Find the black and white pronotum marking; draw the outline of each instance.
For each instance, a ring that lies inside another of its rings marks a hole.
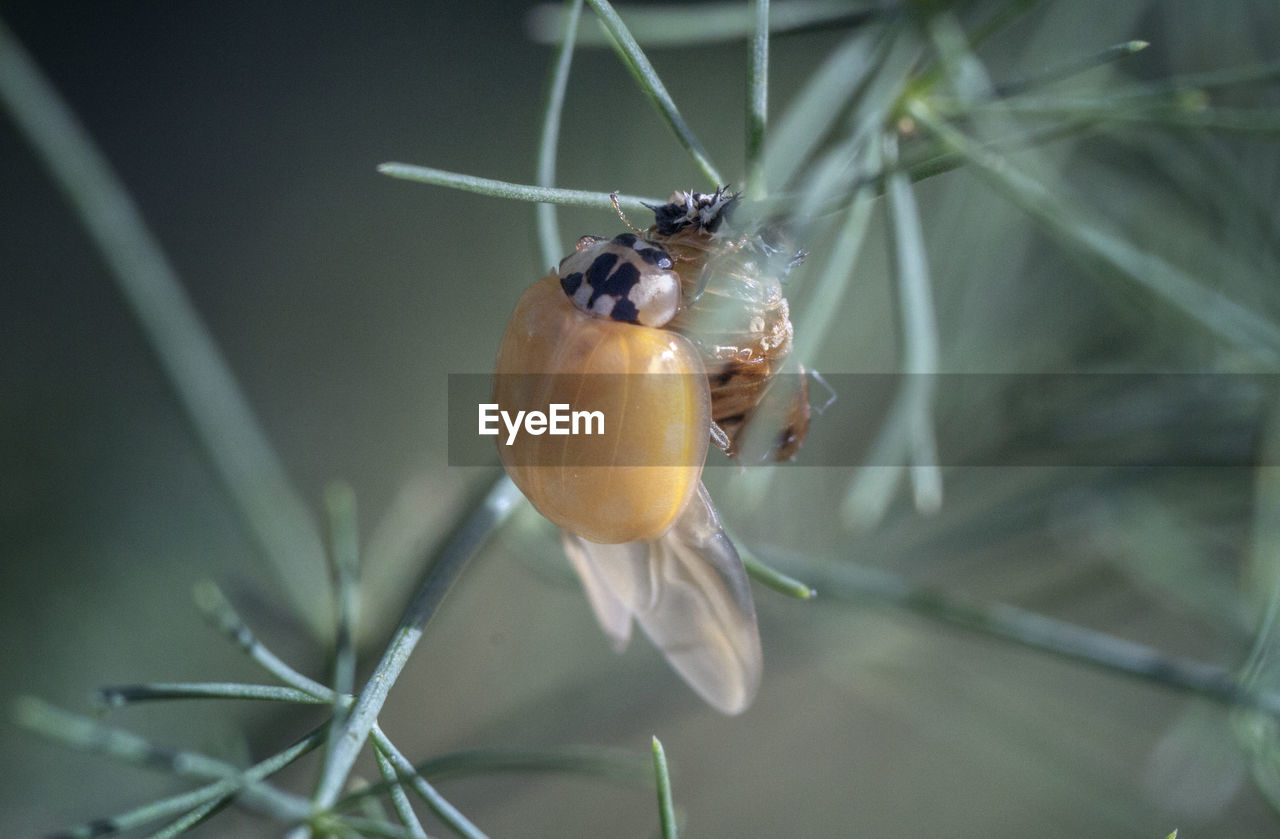
[[[601,317],[653,327],[663,326],[675,316],[680,304],[681,286],[670,256],[664,249],[647,242],[631,233],[626,233],[609,240],[597,237],[582,237],[576,251],[561,261],[558,271],[562,288],[580,310]]]

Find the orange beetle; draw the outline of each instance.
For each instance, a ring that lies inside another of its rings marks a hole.
[[[509,476],[538,510],[560,527],[565,550],[584,586],[599,623],[620,652],[628,644],[633,617],[691,687],[717,709],[730,714],[742,712],[754,698],[763,666],[753,600],[743,562],[722,528],[700,476],[710,440],[732,455],[738,432],[767,391],[772,377],[790,349],[791,327],[777,281],[752,280],[754,264],[735,258],[748,246],[719,238],[715,233],[734,197],[718,189],[714,195],[676,193],[671,204],[655,209],[658,222],[652,229],[608,239],[586,236],[553,273],[534,284],[519,300],[499,347],[494,398],[503,409],[532,410],[559,402],[590,406],[604,414],[604,434],[597,437],[523,436],[498,447]],[[720,329],[737,340],[734,345],[700,330],[696,314],[704,290],[736,318]],[[781,460],[795,451],[808,423],[807,397],[776,445]],[[755,281],[758,290],[744,297],[737,288]]]

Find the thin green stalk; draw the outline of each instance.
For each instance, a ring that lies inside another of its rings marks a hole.
[[[1267,136],[1280,135],[1280,109],[1209,107],[1204,97],[1191,91],[1173,99],[1165,97],[1128,101],[1122,98],[1102,97],[1090,99],[1065,97],[1028,100],[1019,99],[1004,101],[955,103],[954,109],[956,113],[982,115],[986,110],[1014,116],[1065,121],[1087,121],[1093,124],[1133,124],[1205,130]]]
[[[182,795],[156,802],[108,821],[120,832],[186,810],[183,816],[151,835],[148,839],[170,839],[187,831],[210,817],[232,801],[240,785],[234,782],[221,781]],[[317,728],[287,749],[245,770],[242,777],[252,780],[263,780],[319,746],[325,739],[325,728]],[[85,838],[104,835],[97,821],[76,829],[71,835]]]
[[[358,552],[358,535],[354,491],[345,483],[335,483],[326,488],[325,503],[330,525],[330,563],[335,592],[336,620],[334,689],[339,696],[352,693],[355,665],[354,636],[359,619]]]
[[[922,511],[936,511],[941,505],[942,487],[932,415],[939,352],[936,319],[924,241],[912,185],[904,171],[896,170],[889,174],[886,193],[894,271],[898,281],[904,345],[903,372],[907,375],[903,387],[910,395],[906,415],[910,469],[916,505]],[[896,136],[887,135],[885,161],[892,167],[897,161]]]
[[[340,742],[335,748],[322,776],[315,799],[318,807],[326,810],[336,801],[392,687],[421,637],[426,625],[468,561],[493,531],[509,514],[522,497],[512,482],[504,475],[495,482],[480,505],[453,535],[427,571],[426,578],[408,607],[390,644],[362,691],[356,704],[341,731]]]
[[[606,0],[587,0],[599,18],[612,40],[615,50],[647,96],[673,131],[680,142],[690,153],[698,167],[714,186],[723,186],[725,182],[712,162],[709,156],[684,119],[643,51],[611,4]]]
[[[213,618],[222,630],[228,634],[260,664],[295,688],[276,688],[306,697],[296,700],[317,703],[333,703],[337,709],[351,708],[355,700],[349,696],[338,696],[335,691],[292,670],[260,643],[213,584],[209,583],[197,587],[198,597],[203,609]],[[426,798],[441,818],[452,824],[457,820],[460,834],[478,839],[483,834],[466,832],[470,823],[423,779],[417,778],[414,788]],[[375,722],[371,733],[377,748],[386,754],[400,754]],[[129,695],[128,699],[188,698],[185,690],[193,685],[177,685],[178,690],[167,695]],[[308,751],[327,739],[334,726],[327,724],[307,737],[315,739],[305,747]],[[490,491],[481,512],[493,509],[505,516],[500,497],[495,501],[496,492]],[[299,825],[289,835],[306,836],[306,826]],[[189,819],[185,818],[170,826],[176,828],[189,823]],[[421,829],[420,823],[416,832],[411,824],[408,828],[411,835],[418,836]],[[188,817],[197,820],[198,813],[194,810]],[[269,767],[274,764],[265,761],[261,766]],[[504,489],[500,481],[494,489]],[[207,812],[198,818],[207,817]]]
[[[236,683],[148,683],[142,684],[106,687],[98,690],[94,699],[101,705],[112,708],[143,701],[202,699],[241,699],[314,704],[326,700],[319,700],[309,693],[292,687]]]
[[[866,68],[857,74],[858,83],[851,86],[838,75],[839,66],[829,67],[831,75],[823,70],[823,85],[832,89],[829,93],[848,88],[848,101],[839,104],[840,114],[847,114],[842,127],[834,129],[838,121],[823,111],[824,96],[806,97],[803,104],[794,106],[772,133],[768,155],[778,155],[765,161],[772,187],[794,180],[800,184],[793,202],[811,216],[843,210],[853,189],[864,175],[854,164],[865,155],[868,146],[879,146],[886,127],[893,119],[905,87],[912,82],[912,73],[923,47],[910,28],[892,24],[879,33],[878,40],[868,42],[861,47],[871,52],[860,59]],[[842,139],[827,150],[814,162],[809,162],[810,153],[828,130],[835,130]],[[817,125],[821,133],[817,138],[807,135]],[[798,179],[793,176],[806,163],[806,168]],[[845,67],[851,69],[854,56],[850,55]]]
[[[209,581],[202,581],[193,588],[193,595],[197,606],[209,621],[242,649],[256,662],[285,683],[313,696],[331,700],[332,693],[328,687],[296,671],[262,644],[235,610],[216,584]]]
[[[390,761],[382,751],[375,749],[374,754],[388,794],[391,798],[393,807],[401,821],[415,839],[428,839],[426,832],[414,811],[397,773]],[[362,794],[368,790],[360,790]]]
[[[1076,115],[1077,118],[1054,124],[1014,130],[986,142],[991,148],[1006,152],[1035,148],[1060,140],[1080,136],[1099,127],[1097,119]],[[931,144],[909,157],[904,156],[898,166],[907,171],[912,181],[917,182],[961,167],[967,163],[966,158],[958,152]],[[871,180],[884,180],[882,174]]]
[[[289,669],[257,640],[224,600],[215,613],[224,629],[232,630],[233,637],[261,663],[285,681],[297,684],[315,702],[333,702],[337,708],[350,708],[354,701],[352,697],[345,697],[339,702],[334,691]],[[461,835],[478,838],[484,835],[474,831],[470,823],[422,778],[406,779],[414,781],[413,786],[447,823],[455,824]],[[370,731],[380,756],[400,755],[393,744],[375,723]],[[501,508],[501,502],[494,502],[495,493],[491,491],[481,512],[494,507]],[[412,836],[423,835],[420,823],[415,830],[413,824],[406,822],[406,826]],[[305,830],[300,828],[294,831],[299,837],[305,835]],[[348,797],[344,802],[361,797],[357,794]],[[332,726],[326,725],[323,729],[327,734]],[[503,489],[501,482],[494,489]],[[205,597],[209,597],[207,589]]]
[[[943,60],[935,63],[919,75],[913,82],[913,89],[917,91],[933,91],[944,81],[954,87],[960,87],[964,85],[958,78],[958,69],[953,59],[959,51],[971,57],[980,44],[1004,30],[1017,18],[1027,13],[1045,0],[1007,0],[1003,3],[998,4],[987,20],[972,27],[967,33],[952,12],[932,14],[925,23],[934,36],[935,46],[940,45],[939,34],[944,32],[943,39],[950,41],[948,49],[956,51],[949,54],[944,50],[941,56]]]
[[[614,5],[638,43],[651,46],[673,47],[732,42],[751,38],[757,27],[755,13],[739,0],[728,2],[701,2],[696,4]],[[858,26],[896,12],[869,5],[859,8],[844,0],[788,0],[770,7],[769,29],[775,35]],[[556,43],[563,39],[565,10],[560,4],[537,5],[528,16],[528,25],[533,41],[546,44]],[[577,33],[578,45],[587,49],[611,46],[607,32],[587,29]]]
[[[486,835],[439,794],[427,781],[417,774],[412,764],[395,747],[378,726],[374,725],[371,733],[375,748],[384,755],[402,782],[417,793],[437,817],[465,839],[487,839]]]
[[[387,822],[356,816],[349,816],[335,822],[334,827],[355,839],[363,839],[363,837],[381,837],[385,839],[411,839],[420,835],[405,827],[394,825]]]
[[[325,503],[330,524],[330,568],[334,581],[336,619],[335,625],[334,674],[330,736],[327,742],[325,762],[331,760],[351,704],[345,699],[354,690],[355,666],[354,632],[358,622],[359,599],[358,584],[359,547],[354,492],[347,484],[335,483],[326,488]]]
[[[742,560],[749,576],[768,588],[787,596],[803,600],[813,599],[818,593],[810,586],[771,567],[755,557],[743,553]]]
[[[271,787],[230,764],[193,751],[158,746],[135,734],[79,715],[64,711],[32,697],[21,697],[14,704],[14,718],[19,724],[29,729],[77,748],[104,754],[124,762],[159,770],[182,777],[219,780],[228,783],[243,802],[280,820],[288,822],[302,820],[311,811],[310,802]]]
[[[1253,691],[1239,683],[1230,671],[1222,667],[1169,654],[1157,649],[1005,604],[978,601],[910,582],[889,572],[849,562],[819,561],[795,555],[769,557],[773,562],[815,580],[825,594],[836,600],[873,600],[914,612],[930,619],[977,632],[983,636],[1007,641],[1037,652],[1049,653],[1104,670],[1195,694],[1231,706],[1251,709],[1280,717],[1280,694]]]
[[[77,212],[108,266],[119,289],[145,335],[221,481],[265,555],[283,592],[319,638],[328,633],[323,614],[314,604],[328,601],[324,575],[317,572],[324,558],[319,530],[308,508],[290,482],[277,455],[257,421],[228,366],[130,195],[89,135],[6,26],[0,22],[0,99]]]
[[[383,802],[377,798],[369,797],[364,799],[359,803],[358,810],[352,813],[352,815],[358,814],[367,819],[385,823],[390,820]],[[368,783],[362,779],[358,779],[351,785],[356,788],[368,787]]]
[[[866,528],[881,520],[904,474],[901,464],[909,439],[909,418],[914,397],[905,386],[900,388],[868,452],[868,465],[856,471],[839,509],[846,523],[857,528]],[[863,179],[851,197],[845,221],[819,283],[819,289],[836,287],[838,282],[847,281],[847,273],[851,272],[865,236],[873,203],[877,196],[878,184],[871,179]],[[820,296],[815,296],[812,319],[805,327],[818,335],[803,341],[820,341],[836,308],[834,300],[828,313],[823,313]],[[878,143],[869,143],[863,169],[873,173],[882,170],[882,150]]]
[[[971,47],[975,48],[983,42],[1001,32],[1013,23],[1016,19],[1029,12],[1036,6],[1041,4],[1044,0],[1008,0],[997,5],[988,19],[975,27],[969,39]]]
[[[1266,363],[1280,362],[1280,326],[1211,288],[1155,254],[1143,251],[1121,237],[1094,226],[1087,214],[1014,167],[1005,159],[984,148],[938,117],[919,99],[907,103],[908,111],[950,148],[964,156],[983,179],[1067,242],[1099,257],[1115,269],[1151,291],[1230,344],[1237,346]]]
[[[446,754],[413,764],[416,774],[425,780],[436,782],[447,779],[502,773],[548,773],[584,775],[628,782],[647,781],[651,776],[648,761],[640,762],[634,752],[598,747],[571,747],[535,750],[511,748],[475,749]],[[333,810],[340,811],[355,805],[363,799],[381,794],[400,784],[399,776],[394,774],[392,779],[347,793],[335,803]]]
[[[1247,569],[1256,589],[1251,603],[1257,622],[1250,651],[1239,672],[1241,685],[1256,692],[1280,689],[1280,662],[1276,659],[1280,646],[1280,539],[1280,468],[1264,466],[1256,470],[1250,555]],[[1235,739],[1249,757],[1248,766],[1255,784],[1275,807],[1280,807],[1280,727],[1275,719],[1259,719],[1257,714],[1241,714],[1231,720]],[[1278,446],[1277,427],[1273,419],[1262,443],[1263,463],[1273,463]]]
[[[881,520],[905,472],[903,464],[907,443],[907,418],[910,400],[907,388],[900,388],[865,458],[867,464],[858,468],[846,492],[841,507],[841,518],[850,526],[856,528],[869,528]]]
[[[205,803],[193,809],[160,830],[149,835],[146,839],[172,839],[188,832],[197,826],[203,823],[229,805],[233,798],[229,795]],[[96,837],[102,834],[89,834]]]
[[[653,762],[657,791],[661,827],[663,839],[677,839],[677,828],[669,772],[664,750],[658,738],[654,736],[652,740]]]
[[[1176,75],[1147,82],[1141,86],[1147,91],[1173,93],[1189,90],[1210,90],[1219,88],[1255,84],[1271,84],[1280,79],[1280,59],[1274,59],[1270,61],[1212,70],[1200,73]]]
[[[768,110],[769,0],[751,0],[755,18],[755,29],[750,44],[748,68],[748,96],[747,103],[745,157],[746,163],[746,196],[755,201],[764,198],[767,193],[767,184],[764,179],[763,156]]]
[[[205,787],[153,802],[115,816],[100,818],[60,831],[55,835],[69,839],[91,839],[105,835],[119,834],[138,829],[147,824],[183,813],[182,821],[189,819],[195,813],[199,812],[203,815],[211,805],[217,805],[234,790],[234,785],[224,782],[219,782]]]
[[[1140,40],[1133,40],[1114,45],[1091,55],[1076,58],[1045,69],[1029,77],[997,85],[993,92],[998,97],[1007,97],[1014,96],[1070,78],[1099,67],[1131,56],[1147,48],[1150,43]]]
[[[843,310],[840,304],[845,291],[851,287],[853,275],[871,217],[877,193],[873,184],[864,181],[852,194],[837,237],[801,316],[797,318],[793,353],[803,364],[816,357],[819,348]],[[862,168],[871,171],[879,170],[880,153],[873,143],[866,147],[868,156]]]
[[[774,192],[787,186],[836,122],[854,93],[872,71],[876,57],[882,55],[884,33],[867,31],[854,34],[839,47],[830,53],[789,105],[773,129],[764,153],[762,164],[768,180],[766,192]]]
[[[377,166],[377,172],[396,178],[466,191],[502,199],[549,203],[568,206],[613,210],[612,194],[608,193],[516,184],[406,163],[388,162]],[[617,194],[616,199],[623,208],[637,212],[643,212],[649,204],[663,204],[664,200]]]
[[[339,703],[333,690],[292,670],[255,638],[252,632],[212,583],[197,586],[198,599],[203,608],[227,634],[270,672],[314,698],[318,702],[331,702],[343,709],[354,705],[354,698],[346,697]],[[504,478],[496,482],[477,511],[449,543],[449,549],[464,550],[467,539],[477,539],[477,533],[487,524],[489,530],[479,534],[481,539],[505,519],[516,500],[507,493],[515,488]],[[454,812],[464,824],[470,824],[422,778],[417,786],[419,794],[430,797],[442,818]],[[377,725],[375,710],[371,733],[378,748],[388,755],[399,752]],[[336,771],[333,767],[334,760],[348,760],[345,751],[341,756],[330,750],[321,779],[322,783]],[[350,729],[351,715],[341,733],[327,723],[322,729],[324,734],[317,743],[331,735],[340,736]],[[305,832],[301,827],[290,832],[302,836]],[[317,805],[317,809],[335,809],[327,805]],[[428,584],[435,578],[429,571]],[[438,564],[445,559],[443,554]]]
[[[539,187],[553,188],[556,180],[556,165],[561,121],[579,21],[584,0],[566,0],[566,13],[562,41],[550,84],[539,147],[536,182]],[[555,206],[548,203],[539,203],[535,209],[537,227],[544,265],[555,265],[564,251]]]

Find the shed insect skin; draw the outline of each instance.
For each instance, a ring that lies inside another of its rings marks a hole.
[[[795,376],[776,378],[786,367],[792,348],[794,332],[780,280],[806,257],[803,251],[787,249],[778,230],[767,228],[735,237],[724,230],[741,195],[720,187],[714,193],[675,192],[666,205],[653,207],[656,222],[644,234],[647,240],[667,249],[681,278],[685,304],[667,327],[686,336],[698,347],[707,370],[712,396],[712,418],[724,434],[714,436],[715,445],[731,457],[743,457],[744,434],[749,424],[757,418],[778,429],[766,451],[750,453],[754,459],[784,461],[794,458],[807,434],[811,414],[803,365],[795,364]]]
[[[739,457],[745,428],[775,396],[776,375],[791,351],[793,332],[774,257],[779,253],[762,234],[729,237],[721,231],[739,195],[724,188],[711,193],[676,192],[668,204],[654,207],[655,224],[642,232],[623,219],[630,231],[614,237],[583,236],[554,272],[533,285],[519,301],[499,347],[494,401],[512,409],[589,393],[593,382],[604,382],[591,396],[624,422],[608,422],[597,447],[567,447],[544,436],[519,438],[498,450],[508,474],[538,510],[561,528],[563,546],[584,587],[598,622],[619,652],[628,644],[634,619],[695,692],[724,714],[738,714],[752,703],[762,675],[762,656],[754,605],[744,564],[723,528],[700,477],[709,443]],[[809,423],[807,389],[801,376],[796,392],[783,394],[781,428],[765,456],[785,461],[800,447]],[[623,465],[618,452],[639,453],[641,461],[665,465]],[[635,376],[649,373],[679,373],[675,376]]]

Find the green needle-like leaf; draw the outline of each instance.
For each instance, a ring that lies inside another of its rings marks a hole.
[[[447,801],[423,778],[416,772],[413,766],[394,746],[382,731],[376,725],[372,731],[375,748],[382,753],[402,782],[420,796],[433,813],[465,839],[487,839],[484,833]]]
[[[768,114],[768,67],[769,45],[769,0],[752,0],[755,17],[755,30],[751,39],[748,67],[748,89],[746,123],[746,194],[749,199],[759,200],[767,194],[767,186],[764,176],[763,154]]]
[[[547,773],[580,775],[623,782],[647,782],[651,777],[652,768],[649,760],[629,751],[599,747],[570,746],[550,749],[523,749],[501,748],[468,750],[440,756],[413,764],[416,774],[424,780],[435,782],[443,780],[481,775],[513,773]],[[345,795],[334,804],[334,810],[343,810],[370,796],[379,795],[402,783],[393,771],[391,778]]]
[[[225,781],[233,785],[246,803],[285,821],[294,821],[304,818],[311,808],[308,801],[275,789],[224,762],[193,751],[155,745],[139,735],[85,717],[61,710],[33,697],[21,697],[14,703],[14,718],[22,726],[74,747],[107,755],[123,762],[160,770],[177,776]]]
[[[259,641],[216,584],[204,580],[192,589],[197,606],[211,623],[245,651],[255,661],[282,681],[308,694],[328,700],[333,695],[328,687],[299,673],[280,659]]]
[[[278,456],[260,426],[230,368],[195,309],[170,262],[143,219],[131,196],[95,143],[7,27],[0,22],[0,99],[77,212],[107,265],[190,420],[195,433],[253,536],[261,545],[282,590],[319,638],[328,635],[322,612],[313,605],[328,601],[324,575],[315,573],[323,562],[323,545],[314,518],[291,483]]]
[[[427,839],[427,835],[411,804],[395,770],[390,761],[383,752],[375,748],[374,753],[383,781],[392,800],[392,804],[402,823],[416,839]],[[334,809],[341,809],[344,802],[340,801]],[[374,789],[370,786],[369,790],[361,790],[361,794]]]
[[[669,772],[663,747],[655,735],[652,739],[653,765],[656,781],[660,820],[663,839],[677,839],[677,827],[670,781]]]
[[[920,100],[908,104],[909,111],[952,149],[964,155],[986,181],[1068,243],[1098,256],[1123,274],[1145,287],[1230,344],[1238,346],[1268,363],[1280,362],[1280,326],[1204,284],[1157,255],[1141,250],[1122,237],[1098,227],[1086,213],[1014,167],[1006,160],[985,149],[939,118]]]
[[[1023,79],[998,85],[994,89],[995,95],[1001,97],[1019,95],[1078,75],[1104,65],[1133,55],[1147,48],[1150,43],[1140,40],[1132,40],[1120,44],[1114,45],[1096,53],[1047,68],[1033,76]]]
[[[96,692],[95,700],[106,707],[118,707],[128,704],[146,701],[199,699],[238,699],[315,704],[325,702],[311,694],[292,687],[235,683],[151,683],[145,684],[105,687]]]
[[[358,581],[358,537],[354,493],[348,485],[334,482],[325,491],[325,505],[328,513],[330,537],[329,564],[334,583],[336,619],[335,623],[333,713],[330,736],[327,742],[326,761],[330,759],[339,740],[338,733],[345,722],[346,714],[350,704],[343,700],[353,691],[355,676],[355,630],[358,623],[359,600]]]
[[[1135,642],[1002,603],[982,602],[927,586],[915,584],[899,575],[851,562],[820,561],[794,554],[784,556],[772,551],[770,561],[815,582],[825,595],[836,600],[886,603],[950,625],[1116,673],[1202,696],[1227,705],[1261,711],[1280,718],[1280,694],[1255,691],[1241,685],[1231,672],[1219,666],[1181,657]]]
[[[718,43],[750,39],[757,30],[756,11],[735,0],[731,2],[704,2],[682,5],[662,4],[639,6],[614,4],[638,43],[651,46],[671,47]],[[785,0],[771,3],[768,16],[770,33],[776,34],[857,26],[895,12],[864,3],[857,4],[842,0]],[[539,43],[556,43],[564,36],[566,11],[559,4],[540,4],[529,15],[528,23],[532,38]],[[586,28],[577,33],[578,43],[584,47],[597,48],[611,46],[607,33]]]
[[[563,38],[549,88],[538,152],[537,186],[547,188],[554,187],[561,120],[583,0],[567,0]],[[554,204],[539,203],[535,209],[539,238],[544,265],[556,265],[564,251]]]
[[[939,354],[936,318],[924,240],[912,186],[906,174],[899,170],[889,175],[886,192],[894,269],[898,281],[904,343],[904,391],[909,394],[905,407],[912,481],[917,509],[935,512],[941,505],[941,473],[937,463],[936,442],[932,414]],[[887,141],[894,150],[885,159],[891,166],[896,160],[896,138],[890,137]]]
[[[341,742],[334,750],[322,776],[316,797],[317,805],[326,809],[336,801],[392,687],[421,637],[426,625],[470,558],[504,520],[522,497],[515,485],[505,475],[494,483],[480,504],[451,537],[428,570],[426,578],[408,607],[394,636],[383,657],[366,683],[340,734]],[[397,764],[397,771],[403,773],[402,767]]]
[[[743,562],[748,574],[759,583],[775,591],[793,598],[804,600],[812,599],[818,594],[812,587],[775,569],[753,556],[747,554],[744,549],[740,549]]]
[[[725,182],[712,162],[709,156],[685,121],[645,54],[613,7],[605,0],[587,0],[599,18],[612,40],[616,51],[645,93],[713,186],[724,186]]]
[[[229,805],[232,800],[232,796],[229,795],[206,802],[192,809],[180,818],[170,823],[160,830],[149,835],[146,839],[172,839],[188,832],[203,823]]]
[[[377,169],[380,173],[396,178],[452,188],[503,199],[548,203],[597,209],[613,210],[612,195],[608,193],[515,184],[410,164],[390,162],[379,165]],[[638,212],[645,210],[647,204],[663,204],[663,200],[625,195],[616,195],[619,205],[626,209]]]
[[[84,839],[139,829],[147,824],[180,814],[184,814],[151,837],[172,837],[184,832],[205,819],[229,802],[241,785],[236,781],[229,780],[216,782],[186,793],[153,802],[115,816],[99,819],[62,831],[63,836]],[[248,781],[259,781],[278,771],[314,749],[324,741],[324,729],[316,729],[289,748],[245,770],[241,776]]]

